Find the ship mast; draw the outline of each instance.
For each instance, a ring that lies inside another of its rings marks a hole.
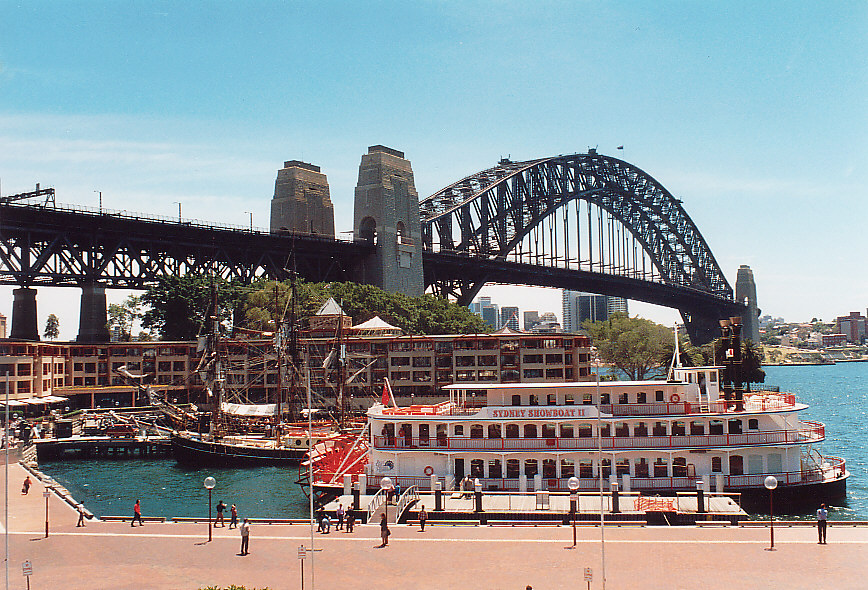
[[[223,381],[222,369],[218,350],[219,326],[218,319],[217,286],[212,280],[211,287],[211,299],[206,322],[207,330],[203,357],[205,361],[205,373],[203,380],[208,391],[214,397],[214,407],[211,420],[211,435],[215,438],[220,438],[220,427],[219,420],[223,395],[222,387]]]

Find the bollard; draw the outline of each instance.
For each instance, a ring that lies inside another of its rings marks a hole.
[[[359,482],[355,482],[352,489],[353,503],[353,510],[360,510],[360,486]]]
[[[439,479],[437,474],[432,473],[429,480],[430,488],[431,491],[434,491],[438,480]]]
[[[442,485],[439,481],[436,483],[435,496],[435,506],[434,511],[442,511]]]
[[[696,483],[697,493],[697,513],[705,513],[704,491],[704,487],[702,481]]]
[[[614,514],[620,513],[619,506],[619,484],[615,481],[611,483],[611,487],[612,507],[611,513]]]
[[[350,495],[352,487],[352,475],[344,474],[343,479],[343,495]]]
[[[482,486],[478,479],[477,479],[475,483],[475,491],[474,489],[475,497],[475,511],[480,514],[483,511],[482,506]]]

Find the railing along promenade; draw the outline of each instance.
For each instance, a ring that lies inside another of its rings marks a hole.
[[[682,435],[673,434],[657,436],[601,436],[603,450],[703,448],[779,444],[810,443],[820,442],[825,439],[824,424],[813,422],[801,421],[798,429],[762,431],[734,434],[724,433],[720,434]],[[474,451],[516,451],[597,450],[599,442],[596,436],[574,437],[485,438],[461,437],[442,437],[426,438],[398,435],[378,435],[373,437],[374,447],[380,450],[401,449],[424,449]]]

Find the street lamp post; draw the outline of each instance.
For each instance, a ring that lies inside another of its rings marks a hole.
[[[380,482],[380,487],[384,494],[385,502],[387,507],[386,511],[388,512],[389,495],[392,488],[392,480],[388,477],[383,477]],[[388,519],[388,513],[387,514]]]
[[[49,500],[51,493],[51,487],[46,487],[43,493],[45,500],[45,538],[48,538],[49,534]]]
[[[777,479],[773,476],[767,476],[764,481],[764,485],[769,491],[770,513],[770,547],[765,550],[771,551],[775,551],[774,542],[774,529],[773,498],[773,490],[777,487],[778,483]]]
[[[572,518],[572,523],[573,543],[572,548],[575,548],[577,544],[576,533],[576,518],[578,497],[577,493],[580,483],[577,477],[574,476],[568,479],[568,486],[570,490],[570,510]]]
[[[212,491],[216,484],[216,479],[210,476],[204,479],[204,486],[208,491],[209,515],[208,522],[209,520],[208,535],[208,542],[212,541]]]

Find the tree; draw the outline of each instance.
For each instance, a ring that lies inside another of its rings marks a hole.
[[[765,379],[765,373],[762,368],[763,354],[761,346],[750,340],[741,340],[742,377],[746,383],[763,383]],[[707,365],[722,365],[726,354],[726,348],[721,338],[701,346],[702,364]],[[725,369],[720,377],[724,380],[730,380]]]
[[[51,340],[56,340],[59,336],[59,321],[58,317],[54,314],[50,314],[47,319],[47,320],[44,332],[44,338]]]
[[[162,340],[190,340],[196,337],[200,332],[210,305],[210,288],[212,280],[218,285],[218,317],[222,324],[232,325],[233,312],[241,307],[245,293],[245,288],[221,278],[214,279],[204,276],[162,277],[157,285],[148,289],[141,297],[141,302],[149,307],[142,316],[142,328],[158,330]]]
[[[651,373],[666,366],[671,358],[674,345],[671,329],[646,319],[635,317],[631,318],[625,313],[618,312],[611,315],[608,320],[596,322],[587,321],[582,325],[589,333],[602,361],[615,367],[626,373],[631,380],[642,380]]]
[[[120,341],[130,341],[132,338],[132,330],[135,322],[142,317],[141,304],[142,296],[130,296],[120,304],[110,304],[108,307],[108,325],[110,330],[117,330]]]

